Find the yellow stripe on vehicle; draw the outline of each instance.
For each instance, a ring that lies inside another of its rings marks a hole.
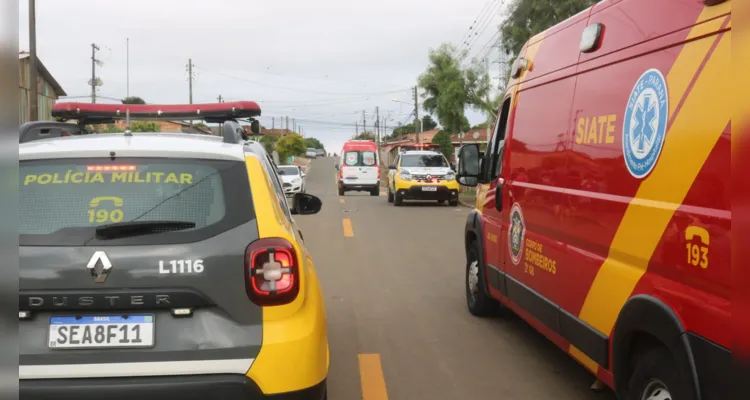
[[[584,321],[599,331],[609,335],[620,311],[641,278],[645,274],[653,254],[664,232],[676,209],[680,206],[705,162],[730,120],[731,110],[730,97],[725,95],[731,91],[731,80],[725,69],[730,65],[730,32],[720,37],[712,37],[705,40],[710,45],[697,41],[686,45],[667,78],[670,85],[670,102],[678,103],[685,96],[678,91],[685,91],[689,86],[688,82],[695,79],[695,83],[676,116],[671,116],[672,124],[669,128],[660,158],[651,175],[642,182],[634,198],[663,202],[671,207],[651,207],[631,201],[624,215],[612,242],[607,258],[599,270],[586,298],[579,316]],[[708,54],[710,47],[719,40],[699,76],[693,77]],[[686,72],[691,65],[694,69],[692,75]],[[701,53],[695,50],[695,46],[705,50]],[[705,29],[702,25],[695,30]]]

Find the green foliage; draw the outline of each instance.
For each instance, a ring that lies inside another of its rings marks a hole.
[[[452,160],[454,149],[451,140],[450,134],[442,130],[441,130],[433,137],[432,142],[434,144],[438,144],[440,152],[449,160]]]
[[[515,0],[510,4],[508,17],[500,26],[502,42],[502,49],[508,54],[517,55],[528,40],[535,35],[568,18],[598,2],[600,0]]]
[[[309,137],[304,139],[305,145],[308,149],[309,148],[321,149],[325,151],[324,145],[317,139],[312,137]]]
[[[408,124],[404,125],[394,128],[391,134],[384,137],[385,140],[396,139],[407,134],[412,133],[416,133],[419,126],[415,126],[414,120]],[[422,118],[423,131],[427,131],[432,130],[438,127],[438,123],[429,115],[424,115]]]
[[[422,117],[422,129],[423,131],[427,131],[435,129],[438,125],[439,124],[435,121],[433,119],[430,115],[426,115]]]
[[[490,104],[486,99],[489,89],[490,81],[486,71],[471,67],[465,69],[460,65],[465,53],[455,58],[455,46],[448,44],[443,44],[437,49],[429,50],[429,65],[427,69],[419,78],[419,87],[424,90],[424,109],[437,117],[443,129],[450,133],[456,133],[469,128],[469,124],[465,114],[465,107],[493,112]]]
[[[305,153],[307,148],[304,139],[299,134],[288,134],[290,135],[283,136],[275,143],[275,150],[278,152],[280,160],[285,160],[291,156],[299,156]]]
[[[137,96],[129,96],[122,100],[123,105],[124,104],[146,104],[146,102],[141,98]]]
[[[263,145],[265,149],[269,154],[273,152],[275,147],[276,142],[278,141],[281,136],[277,135],[261,135],[259,140],[262,145]]]
[[[359,133],[358,135],[354,136],[353,140],[370,140],[375,141],[376,139],[376,135],[372,132],[367,131],[365,132]]]
[[[160,126],[157,122],[149,121],[133,121],[130,125],[130,130],[133,132],[160,132]]]
[[[125,131],[117,126],[118,125],[112,124],[108,124],[103,126],[99,126],[99,131],[103,133],[119,133]]]

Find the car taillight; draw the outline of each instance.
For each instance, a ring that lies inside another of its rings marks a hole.
[[[378,166],[377,171],[377,179],[380,180],[381,178],[381,170]]]
[[[344,180],[344,168],[343,165],[340,169],[340,179]]]
[[[245,264],[246,290],[249,297],[254,303],[260,306],[275,306],[290,303],[296,298],[299,292],[299,263],[293,246],[288,241],[279,238],[258,239],[247,247],[245,254]]]

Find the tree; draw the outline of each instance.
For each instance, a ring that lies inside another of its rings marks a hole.
[[[452,160],[454,151],[454,148],[451,141],[451,137],[449,133],[448,133],[443,130],[441,130],[433,137],[432,142],[434,144],[438,144],[440,152],[449,160]]]
[[[324,145],[317,139],[312,137],[309,137],[304,139],[305,145],[307,148],[311,148],[320,149],[325,151]]]
[[[305,153],[307,148],[304,139],[299,134],[290,134],[281,137],[275,144],[275,150],[278,152],[280,160],[283,162],[288,158],[292,156],[299,156]]]
[[[424,115],[422,118],[422,127],[423,131],[426,131],[434,129],[438,126],[438,123],[435,121],[433,119],[430,115]]]
[[[471,126],[470,130],[481,129],[486,129],[488,124],[488,122],[486,121],[479,124],[472,126]]]
[[[423,105],[426,111],[436,116],[441,126],[449,133],[455,133],[469,129],[469,124],[465,114],[466,107],[487,111],[493,114],[497,110],[492,110],[490,104],[486,98],[489,91],[489,78],[486,72],[476,67],[462,68],[461,61],[466,55],[465,51],[460,53],[458,57],[454,56],[456,50],[454,46],[449,44],[443,44],[437,49],[429,50],[429,65],[427,69],[419,78],[419,87],[424,90],[423,98],[425,99]]]
[[[146,104],[146,103],[142,98],[135,96],[129,96],[122,100],[122,104]]]
[[[513,55],[518,55],[524,44],[533,36],[589,7],[600,0],[514,0],[510,5],[507,19],[501,24],[500,28],[502,41],[501,46],[504,52]]]
[[[376,135],[372,132],[366,131],[368,132],[364,132],[360,133],[353,138],[353,140],[370,140],[375,141],[376,139]]]
[[[131,132],[160,132],[160,126],[157,122],[149,121],[134,121],[130,123],[130,128]]]
[[[266,135],[261,135],[259,140],[262,145],[263,145],[265,149],[269,154],[273,152],[275,147],[276,143],[280,137],[281,136],[277,135],[265,134]]]

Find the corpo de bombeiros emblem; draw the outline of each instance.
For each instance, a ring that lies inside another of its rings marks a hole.
[[[652,171],[658,160],[664,144],[667,130],[669,106],[668,90],[666,80],[660,71],[656,69],[649,69],[641,75],[634,86],[628,99],[624,117],[622,138],[623,144],[623,153],[626,165],[631,175],[637,178],[644,178]]]
[[[516,202],[512,207],[510,214],[510,224],[509,245],[510,255],[514,264],[518,264],[520,262],[523,249],[525,234],[525,229],[526,229],[520,205]]]

